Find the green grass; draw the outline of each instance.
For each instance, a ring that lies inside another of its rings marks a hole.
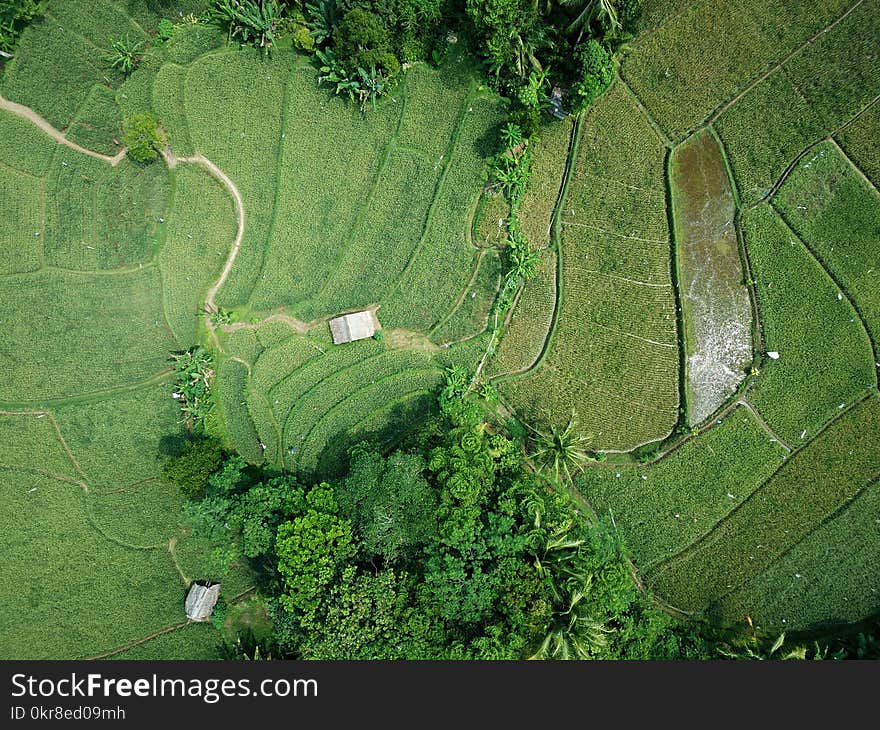
[[[87,521],[87,498],[79,488],[30,473],[0,471],[3,506],[3,526],[0,548],[4,557],[4,579],[0,588],[0,631],[4,637],[0,650],[2,659],[58,659],[90,656],[117,647],[185,619],[183,611],[184,588],[165,549],[132,549],[104,537]]]
[[[91,403],[73,403],[54,408],[53,413],[70,449],[83,471],[92,491],[115,490],[139,483],[157,476],[163,459],[168,455],[170,439],[183,433],[179,405],[172,399],[173,383],[170,379],[152,386]]]
[[[499,255],[489,252],[479,260],[475,278],[465,289],[460,304],[442,324],[432,333],[431,338],[435,343],[442,345],[474,336],[484,331],[489,324],[490,310],[502,281],[502,269]]]
[[[301,335],[292,335],[288,327],[286,331],[287,337],[276,345],[267,347],[260,355],[255,362],[252,374],[252,385],[260,392],[267,393],[290,373],[300,368],[314,358],[320,357],[322,353],[309,338]]]
[[[844,130],[835,137],[848,156],[866,175],[876,186],[880,185],[880,155],[876,155],[876,141],[880,135],[880,104],[874,103],[863,114]]]
[[[7,467],[14,467],[24,470],[34,470],[79,481],[82,477],[59,441],[51,415],[42,412],[0,416],[0,443],[4,444],[0,463]]]
[[[821,630],[833,625],[856,623],[876,612],[880,582],[880,562],[876,559],[880,551],[880,482],[875,481],[830,519],[808,534],[767,569],[713,607],[713,615],[720,621],[729,623],[741,621],[745,615],[750,614],[759,632],[776,637],[782,631],[794,629]]]
[[[146,268],[141,271],[104,276],[50,272],[6,276],[0,282],[0,311],[4,312],[4,336],[0,344],[0,365],[7,375],[0,383],[0,400],[15,401],[57,398],[120,386],[145,379],[166,368],[168,352],[177,347],[165,323],[157,294],[162,288],[156,268]]]
[[[43,176],[48,169],[56,149],[56,143],[28,121],[5,111],[0,111],[0,159],[5,164],[17,170],[33,176]]]
[[[352,443],[352,438],[346,439],[346,430],[356,426],[363,420],[363,415],[388,407],[389,400],[400,401],[410,396],[436,390],[443,381],[443,373],[435,367],[420,368],[410,367],[405,370],[383,377],[381,371],[373,371],[373,380],[369,383],[361,383],[361,387],[350,395],[336,403],[304,436],[297,454],[297,463],[300,471],[310,473],[314,471],[322,458],[326,461],[328,450],[340,450],[333,440],[341,438]]]
[[[164,306],[169,325],[183,347],[196,344],[199,318],[204,313],[204,298],[208,288],[217,279],[231,249],[237,228],[236,214],[232,200],[224,187],[199,166],[182,164],[175,169],[173,206],[169,215],[164,241],[158,260],[162,276]]]
[[[196,622],[153,638],[148,641],[112,655],[109,659],[117,660],[140,661],[183,659],[192,660],[215,660],[221,658],[216,645],[220,640],[220,635],[210,622],[202,623]]]
[[[185,83],[187,71],[185,67],[172,63],[165,63],[158,71],[153,81],[152,105],[157,119],[168,137],[168,141],[173,153],[179,156],[193,155],[194,147],[190,137],[184,104]]]
[[[115,100],[115,92],[107,86],[95,85],[92,89],[71,124],[66,134],[67,138],[83,147],[105,154],[113,155],[121,148],[117,143],[121,137],[121,116]]]
[[[800,163],[782,187],[773,202],[784,218],[814,252],[853,299],[876,343],[880,337],[880,194],[858,174],[834,144],[826,143],[819,146]]]
[[[630,449],[644,442],[665,437],[673,429],[678,417],[678,351],[675,296],[671,284],[669,239],[664,188],[664,147],[621,85],[616,83],[587,113],[562,218],[562,298],[552,351],[535,374],[512,382],[504,389],[510,403],[528,417],[549,410],[555,420],[566,419],[574,408],[583,429],[594,436],[598,449]]]
[[[215,387],[215,395],[222,410],[227,430],[233,447],[242,457],[251,463],[260,464],[264,461],[264,455],[257,432],[247,406],[247,392],[248,370],[246,365],[236,360],[226,360],[218,370]]]
[[[621,73],[671,139],[679,140],[766,69],[839,17],[852,3],[848,0],[822,0],[812,3],[788,3],[753,0],[735,4],[722,0],[703,0],[692,5],[684,12],[665,22],[658,31],[635,41],[623,56]]]
[[[836,130],[861,110],[880,93],[880,74],[877,69],[874,47],[880,28],[880,14],[875,3],[866,2],[826,34],[797,54],[780,69],[759,84],[722,115],[716,125],[726,146],[739,189],[744,200],[751,202],[761,199],[781,176],[789,164],[804,148]]]
[[[6,65],[2,82],[2,94],[8,99],[29,106],[56,127],[65,128],[73,121],[79,108],[85,101],[96,84],[114,85],[120,80],[118,75],[112,74],[103,67],[100,55],[103,49],[98,49],[77,34],[63,31],[57,21],[47,18],[27,26],[23,33],[14,59]]]
[[[870,343],[856,312],[822,268],[811,256],[796,235],[765,205],[749,213],[744,220],[744,235],[753,270],[767,351],[779,353],[779,359],[766,361],[749,398],[782,437],[796,445],[813,436],[825,422],[839,414],[841,407],[875,385]]]
[[[166,217],[169,193],[169,175],[164,166],[157,164],[142,167],[126,160],[114,168],[98,160],[86,157],[66,148],[59,148],[46,179],[46,222],[44,247],[47,263],[53,266],[77,270],[111,269],[146,263],[152,259],[156,249],[161,219]]]
[[[282,128],[283,99],[287,72],[291,62],[278,57],[271,61],[262,61],[255,49],[203,56],[191,66],[186,79],[186,113],[191,139],[195,148],[214,162],[232,179],[242,193],[248,221],[239,256],[229,279],[219,293],[218,304],[229,307],[246,303],[260,275],[263,255],[272,229]]]
[[[185,500],[176,486],[155,480],[119,491],[91,495],[87,501],[90,521],[103,536],[117,543],[143,548],[167,549],[168,542],[179,530],[182,524],[182,507]]]
[[[557,263],[556,254],[552,251],[542,252],[539,266],[533,278],[527,281],[510,315],[509,322],[503,334],[496,354],[491,360],[488,367],[489,375],[500,375],[523,370],[534,364],[540,354],[550,330],[555,306]],[[503,385],[502,392],[509,386]]]
[[[508,232],[507,223],[510,213],[510,206],[507,200],[499,191],[486,191],[480,198],[475,215],[472,234],[474,244],[481,248],[500,248],[506,245]]]
[[[564,120],[552,122],[542,127],[536,142],[531,146],[530,177],[518,211],[518,221],[522,232],[527,241],[534,247],[546,247],[550,245],[550,235],[551,221],[562,183],[574,123],[570,116]]]
[[[880,474],[880,431],[876,427],[880,413],[880,399],[875,394],[834,422],[804,449],[792,456],[768,482],[726,519],[705,539],[648,575],[649,583],[658,595],[686,610],[702,610],[727,595],[764,570],[856,495]]]
[[[16,171],[8,167],[0,166],[0,194],[4,207],[4,215],[0,220],[0,274],[21,273],[37,270],[41,265],[41,244],[42,228],[41,213],[43,193],[42,181]]]
[[[585,470],[578,479],[577,487],[600,514],[613,515],[641,570],[650,570],[712,531],[716,525],[749,498],[782,462],[786,454],[782,446],[774,442],[748,410],[740,406],[707,431],[683,445],[661,460],[650,466],[617,465],[597,466]]]
[[[397,280],[397,286],[382,313],[384,325],[424,331],[436,324],[450,309],[473,267],[475,252],[468,239],[468,213],[474,205],[487,174],[485,160],[493,151],[494,139],[487,139],[488,132],[502,120],[503,105],[496,99],[477,98],[470,102],[457,133],[455,148],[450,157],[431,211],[425,234],[404,275]]]

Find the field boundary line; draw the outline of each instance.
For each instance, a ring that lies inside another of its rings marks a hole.
[[[37,409],[29,412],[35,414],[49,411],[40,409],[40,407],[50,408],[101,402],[120,394],[133,392],[170,380],[173,373],[171,367],[156,373],[141,381],[75,395],[57,398],[39,399],[28,401],[6,401],[0,400],[0,410],[0,415],[15,415],[27,409]]]
[[[345,265],[350,258],[358,254],[357,235],[360,227],[372,209],[372,205],[382,182],[392,156],[396,150],[396,141],[402,127],[407,101],[406,87],[404,86],[398,118],[394,133],[384,143],[373,178],[370,183],[368,191],[356,213],[350,227],[342,239],[343,244],[333,261],[327,277],[313,294],[305,298],[313,305],[323,305],[322,297],[331,286],[335,277],[342,271],[347,270]]]
[[[302,437],[300,443],[302,448],[297,447],[296,464],[302,470],[303,465],[300,461],[313,434],[325,419],[329,417],[338,409],[346,405],[364,390],[378,384],[383,384],[392,379],[404,375],[412,374],[419,375],[438,374],[442,375],[444,369],[436,365],[421,368],[409,367],[372,381],[363,387],[351,392],[335,403],[321,414]],[[423,392],[423,389],[409,392]],[[399,396],[397,400],[402,400],[404,396]],[[343,433],[350,429],[343,429]]]
[[[761,75],[752,81],[733,97],[709,114],[697,128],[713,123],[754,88],[784,66],[791,59],[841,22],[863,4],[864,0],[858,0],[852,6],[834,20],[811,37],[792,50]],[[685,132],[685,136],[689,136],[690,132]]]
[[[194,622],[188,620],[164,628],[146,636],[123,645],[99,654],[80,658],[83,660],[90,661],[104,659],[144,643],[157,637],[166,634],[184,627]]]
[[[550,352],[557,328],[563,300],[563,249],[561,232],[563,212],[567,199],[572,172],[577,163],[578,152],[583,126],[583,115],[578,115],[572,128],[567,158],[550,225],[550,245],[546,248],[552,248],[556,255],[556,263],[553,312],[544,340],[536,358],[526,368],[487,378],[491,382],[504,382],[525,377],[542,366]]]
[[[654,118],[638,95],[629,85],[621,74],[621,65],[618,59],[615,62],[615,79],[620,82],[627,94],[647,121],[662,145],[668,149],[672,149],[675,145],[670,137]]]
[[[814,525],[798,539],[781,552],[763,569],[735,585],[718,596],[712,601],[720,601],[730,596],[746,586],[747,584],[766,573],[798,546],[815,533],[847,511],[858,498],[878,483],[879,472],[872,476],[857,490],[850,496],[845,499],[830,513]]]
[[[880,388],[880,381],[878,381],[878,370],[880,370],[880,354],[872,331],[868,326],[866,319],[855,298],[848,289],[807,240],[798,234],[788,219],[771,200],[769,203],[772,209],[791,235],[799,242],[803,248],[819,265],[838,290],[847,300],[858,318],[870,346],[874,363],[874,389]]]
[[[327,381],[336,376],[345,373],[354,368],[359,367],[380,357],[388,351],[383,351],[368,356],[343,367],[324,374],[320,379],[310,386],[297,397],[296,401],[301,403],[317,389],[325,385]],[[284,416],[282,426],[282,435],[284,438],[287,434],[287,423],[294,411],[298,403],[292,403]],[[296,374],[302,368],[297,368],[286,376],[280,381],[273,388]],[[286,446],[283,438],[282,443],[282,449]],[[268,395],[272,395],[271,388]],[[310,360],[306,363],[314,361]]]
[[[837,149],[840,154],[849,164],[866,185],[870,187],[876,194],[880,195],[880,191],[874,183],[852,159],[834,137],[840,130],[838,130],[826,139]],[[875,100],[880,98],[878,95]]]
[[[425,217],[422,233],[415,245],[405,266],[394,282],[383,291],[382,300],[390,303],[398,292],[401,284],[406,278],[413,266],[421,250],[430,230],[439,199],[443,192],[445,183],[466,117],[469,108],[477,96],[472,82],[468,91],[463,100],[451,135],[444,154],[442,169],[435,185],[434,194]],[[483,191],[478,191],[477,198],[481,195]]]
[[[685,546],[680,551],[657,562],[651,570],[651,574],[666,569],[683,560],[687,559],[688,555],[700,548],[711,539],[719,527],[728,521],[758,495],[762,492],[778,473],[789,464],[793,456],[802,452],[814,442],[819,436],[861,404],[877,394],[865,392],[837,415],[822,426],[808,441],[801,445],[782,461],[754,491],[738,504],[701,537]]]
[[[172,170],[178,163],[187,163],[199,165],[205,169],[218,181],[223,185],[232,196],[237,215],[237,231],[222,271],[215,283],[209,288],[206,294],[204,305],[209,312],[216,311],[215,297],[227,279],[238,255],[241,245],[245,228],[245,210],[242,197],[237,187],[227,174],[214,163],[200,153],[184,157],[177,157],[167,148],[161,152],[168,166]],[[207,328],[216,347],[221,353],[223,350],[216,333],[217,328],[209,315],[206,319]]]
[[[168,542],[166,548],[173,566],[185,587],[189,587],[191,580],[185,573],[181,567],[176,557],[175,550],[180,535],[179,533],[171,537]]]
[[[45,477],[72,486],[80,487],[85,495],[89,493],[88,485],[84,482],[53,472],[32,467],[22,466],[18,466],[4,462],[0,462],[0,469],[15,472],[21,472]]]
[[[482,262],[486,254],[491,249],[479,249],[474,253],[475,262],[470,277],[462,288],[460,293],[456,298],[451,309],[435,324],[428,330],[427,335],[429,338],[453,317],[463,303],[468,291],[475,282],[478,277]],[[483,332],[488,326],[488,316],[485,328],[476,334]],[[498,287],[496,285],[495,292],[497,294]],[[447,343],[447,346],[453,343]]]
[[[92,493],[98,496],[127,492],[147,485],[148,484],[161,482],[160,477],[151,477],[126,485],[109,489],[92,490]]]
[[[735,403],[744,407],[751,412],[763,430],[771,436],[773,440],[779,443],[790,455],[795,449],[790,445],[776,433],[755,406],[744,398],[740,398]]]
[[[123,147],[115,156],[110,156],[87,149],[68,139],[65,134],[54,127],[45,119],[29,107],[11,101],[0,95],[0,108],[28,121],[37,127],[56,142],[82,154],[104,161],[112,167],[117,166],[125,157],[127,149]]]

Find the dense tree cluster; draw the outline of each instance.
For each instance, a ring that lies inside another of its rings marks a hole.
[[[10,57],[14,50],[23,29],[36,18],[42,15],[45,10],[44,3],[39,0],[0,0],[0,53],[0,57]]]
[[[613,67],[610,54],[633,33],[639,16],[641,0],[564,0],[539,3],[528,0],[214,0],[209,17],[226,27],[229,36],[268,49],[282,32],[290,34],[296,48],[318,54],[323,82],[329,82],[336,93],[346,93],[364,104],[387,92],[405,63],[439,60],[453,42],[467,46],[485,65],[488,78],[503,92],[517,102],[516,120],[529,135],[547,104],[550,88],[554,83],[570,90],[570,107],[579,112],[610,84]]]
[[[386,455],[366,442],[351,450],[348,473],[334,483],[303,484],[291,475],[267,474],[230,455],[207,478],[207,488],[187,504],[193,527],[214,540],[222,563],[243,555],[262,575],[275,630],[274,656],[307,658],[553,658],[677,657],[684,651],[681,631],[636,588],[624,548],[609,525],[587,521],[566,495],[528,467],[520,444],[482,422],[479,409],[467,401],[454,386],[443,395],[444,412],[427,421],[402,447]],[[190,469],[165,468],[168,475],[184,472],[191,482]],[[193,450],[179,456],[192,466]]]

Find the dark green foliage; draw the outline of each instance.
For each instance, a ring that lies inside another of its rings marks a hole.
[[[214,0],[208,17],[227,31],[229,38],[237,38],[244,44],[251,44],[266,50],[275,43],[275,33],[282,19],[283,7],[277,0]]]
[[[157,32],[157,37],[159,41],[164,42],[170,41],[174,33],[174,26],[172,22],[166,18],[162,18],[158,23]]]
[[[148,113],[140,113],[131,116],[124,120],[122,140],[127,149],[129,156],[138,163],[146,163],[154,161],[158,156],[158,152],[165,143],[164,136],[158,126],[157,121],[153,115]]]
[[[45,10],[44,3],[39,0],[0,0],[0,51],[7,53],[12,53],[23,29],[33,20],[42,15]]]
[[[111,40],[110,48],[107,54],[107,61],[111,67],[116,69],[126,76],[132,72],[137,66],[140,61],[139,51],[144,45],[142,41],[133,40],[127,35],[121,39]]]
[[[426,465],[419,455],[396,452],[386,459],[379,452],[362,444],[352,450],[349,473],[336,490],[341,512],[346,515],[362,537],[364,546],[371,554],[380,555],[386,564],[411,560],[415,556],[416,550],[436,534],[436,495],[423,475]]]
[[[369,69],[373,67],[384,71],[386,76],[392,77],[400,71],[400,63],[391,50],[391,36],[377,15],[359,7],[350,10],[336,27],[332,37],[335,51],[342,65],[349,74],[355,74],[360,69]]]
[[[165,462],[162,468],[163,479],[179,487],[182,493],[189,499],[197,499],[201,497],[207,487],[209,479],[221,466],[223,454],[220,444],[214,439],[199,439],[187,442],[181,454]]]
[[[189,426],[201,425],[214,406],[211,388],[214,375],[213,360],[212,354],[200,346],[196,346],[185,351],[172,354],[176,379],[176,390],[174,396],[180,403],[185,420]]]
[[[571,110],[573,114],[584,110],[610,85],[613,75],[613,64],[611,56],[605,47],[600,43],[594,40],[591,40],[579,47],[575,54],[575,60],[577,71],[576,81],[571,88]]]

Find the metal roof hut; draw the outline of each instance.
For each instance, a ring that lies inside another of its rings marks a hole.
[[[563,119],[567,117],[569,113],[564,109],[563,90],[560,86],[554,86],[549,99],[550,105],[550,111],[553,116],[559,119]]]
[[[211,585],[206,585],[198,583],[193,583],[190,588],[185,601],[185,610],[187,617],[193,621],[205,621],[209,620],[219,596],[220,584],[216,583]]]
[[[341,344],[371,337],[380,326],[374,311],[369,309],[340,316],[330,320],[329,324],[334,344]]]

